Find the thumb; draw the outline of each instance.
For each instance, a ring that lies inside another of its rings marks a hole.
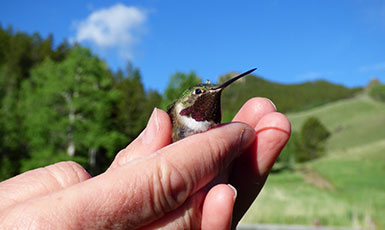
[[[29,202],[35,204],[24,207],[19,207],[24,213],[38,215],[49,213],[50,218],[44,219],[59,228],[65,219],[65,227],[80,228],[91,228],[95,229],[120,227],[125,228],[136,228],[153,222],[165,216],[169,212],[183,205],[188,198],[208,183],[223,170],[229,166],[232,160],[238,156],[254,142],[256,134],[253,128],[241,123],[230,123],[203,133],[194,135],[167,146],[154,153],[137,159],[84,182],[55,193],[41,197]],[[44,212],[38,212],[43,208]]]
[[[171,143],[171,122],[169,117],[167,113],[159,109],[155,108],[153,111],[145,129],[142,132],[136,139],[125,148],[118,153],[108,170],[110,170],[119,166],[126,164],[130,161],[135,159],[149,154],[154,152]]]

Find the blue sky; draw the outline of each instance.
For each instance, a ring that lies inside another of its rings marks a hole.
[[[286,0],[236,1],[202,1],[139,0],[127,1],[101,0],[32,1],[14,0],[0,3],[0,21],[3,28],[12,25],[14,29],[30,33],[38,32],[45,37],[51,32],[54,36],[56,45],[66,38],[89,47],[109,64],[112,69],[124,68],[128,59],[140,69],[145,87],[162,91],[167,85],[169,76],[178,71],[187,72],[194,70],[203,80],[208,79],[215,82],[219,75],[232,71],[242,72],[254,67],[258,68],[256,74],[270,80],[283,83],[294,83],[318,79],[322,79],[352,87],[366,85],[373,76],[385,83],[385,1],[375,0],[354,0],[290,1]]]

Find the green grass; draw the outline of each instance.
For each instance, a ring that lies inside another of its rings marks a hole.
[[[341,101],[303,112],[288,115],[293,125],[294,130],[298,129],[308,116],[317,116],[332,133],[328,146],[328,155],[322,158],[305,164],[296,165],[294,171],[286,171],[282,173],[270,175],[265,187],[244,218],[242,222],[255,223],[305,224],[309,225],[316,221],[324,225],[343,226],[367,226],[368,222],[372,222],[378,227],[385,227],[385,105],[375,101],[365,96]],[[305,167],[310,168],[334,185],[334,190],[322,189],[304,180],[304,176],[299,169]]]
[[[341,149],[348,149],[352,147],[378,141],[385,138],[385,103],[381,103],[374,100],[367,96],[362,95],[355,98],[343,100],[325,105],[311,110],[293,114],[288,114],[294,130],[299,130],[305,120],[310,116],[315,116],[320,119],[323,124],[333,133],[328,143],[327,149],[331,151]]]

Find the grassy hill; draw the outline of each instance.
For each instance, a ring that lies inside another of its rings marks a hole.
[[[319,223],[323,225],[348,226],[359,226],[368,227],[372,225],[385,227],[385,179],[385,104],[373,100],[366,96],[358,96],[358,97],[342,100],[301,112],[288,114],[294,130],[298,130],[309,115],[318,117],[332,133],[327,147],[328,153],[326,157],[308,163],[296,165],[294,170],[276,174],[270,176],[265,187],[245,217],[243,222],[306,224]]]
[[[310,116],[316,116],[321,120],[332,133],[331,137],[328,144],[328,150],[332,151],[337,150],[341,150],[353,147],[360,146],[385,139],[385,104],[378,102],[367,96],[362,95],[354,98],[343,100],[310,110],[288,115],[294,130],[299,129],[304,121]]]
[[[234,83],[229,87],[224,90],[222,97],[222,105],[225,121],[230,121],[234,114],[249,98],[257,96],[270,98],[275,104],[280,112],[287,112],[304,110],[318,106],[345,98],[351,98],[363,89],[357,88],[348,88],[342,85],[335,84],[322,80],[320,80],[295,84],[282,84],[270,81],[254,75],[250,75],[239,80]],[[221,83],[235,75],[236,74],[227,74],[219,78],[218,82]]]

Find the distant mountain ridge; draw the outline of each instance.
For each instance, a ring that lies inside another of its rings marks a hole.
[[[254,75],[250,75],[245,77],[229,87],[223,92],[222,99],[223,110],[227,111],[227,113],[232,114],[232,111],[236,111],[241,107],[244,102],[253,97],[266,97],[272,100],[277,107],[278,111],[286,113],[296,111],[300,111],[342,99],[352,97],[362,90],[362,88],[349,88],[342,85],[331,83],[324,80],[320,80],[295,84],[283,84],[269,81],[261,77]],[[232,77],[236,73],[230,73],[219,77],[218,82],[220,83]]]

